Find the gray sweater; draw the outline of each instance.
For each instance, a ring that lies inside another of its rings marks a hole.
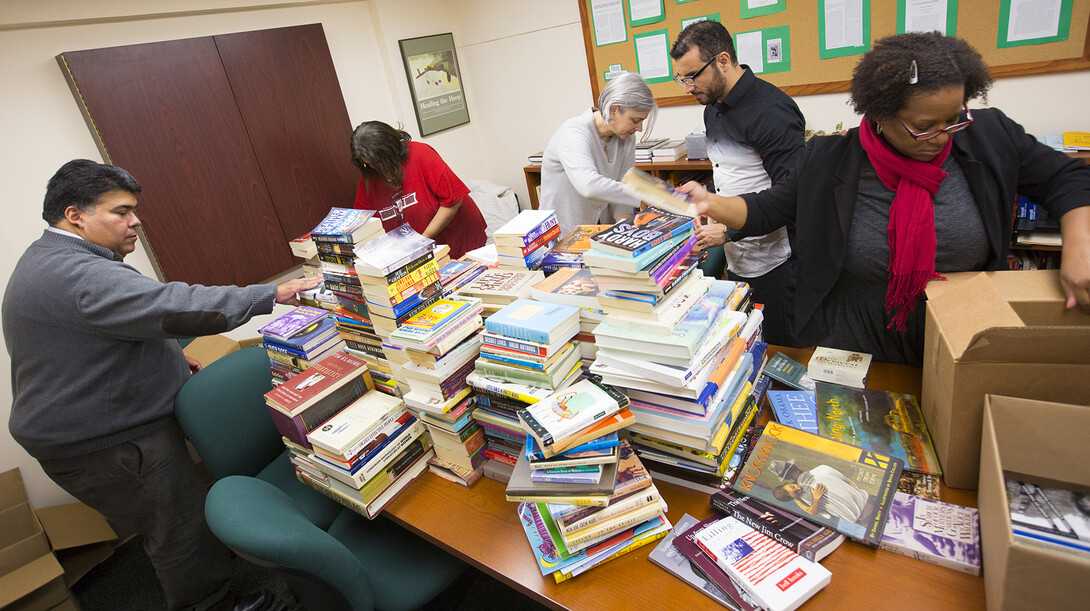
[[[171,422],[174,396],[190,375],[177,338],[213,334],[237,327],[256,315],[272,312],[276,290],[272,285],[206,287],[175,282],[163,283],[145,276],[116,257],[112,251],[85,240],[47,230],[20,258],[9,281],[2,303],[3,335],[11,361],[13,401],[9,426],[11,434],[34,458],[45,459],[84,455],[134,439]]]

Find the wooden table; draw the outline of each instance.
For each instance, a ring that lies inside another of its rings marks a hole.
[[[426,473],[385,509],[387,517],[541,603],[557,609],[708,609],[720,607],[705,595],[646,559],[658,541],[560,584],[542,576],[516,514],[516,503],[505,501],[505,485],[483,477],[469,490]],[[983,579],[896,554],[847,541],[821,563],[833,573],[832,582],[805,604],[806,611],[825,609],[864,609],[959,610],[984,608]],[[700,519],[714,515],[707,495],[664,482],[656,484],[669,506],[668,516],[674,524],[686,512]],[[913,367],[874,363],[867,387],[920,395],[921,371]],[[941,488],[942,501],[976,507],[976,492]],[[781,352],[805,364],[811,351],[772,347],[768,353]]]

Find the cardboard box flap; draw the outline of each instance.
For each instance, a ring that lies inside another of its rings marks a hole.
[[[53,580],[63,575],[63,569],[51,552],[30,562],[0,578],[0,609],[29,594]]]
[[[117,535],[100,513],[81,503],[71,503],[40,508],[36,510],[38,516],[54,550],[62,550],[116,539]]]
[[[976,332],[956,360],[960,363],[1018,362],[1028,364],[1090,364],[1090,327],[1067,327],[1018,326],[989,328]],[[1080,383],[1087,387],[1087,392],[1090,397],[1090,378],[1071,383]]]
[[[927,307],[934,312],[936,319],[940,320],[944,338],[953,355],[962,355],[971,344],[979,331],[995,327],[1018,327],[1023,325],[1022,320],[994,286],[986,273],[981,272],[969,276],[959,275],[951,282],[931,281],[926,289]]]
[[[13,468],[0,474],[0,511],[20,504],[29,501],[26,493],[19,469]]]
[[[1002,470],[1018,474],[1045,475],[1052,480],[1090,487],[1090,461],[1075,459],[1079,449],[1085,447],[1086,434],[1090,429],[1090,407],[1030,399],[988,394],[985,398],[986,409],[990,411],[998,451],[1002,458]],[[1048,440],[1047,443],[1037,443],[1032,440]]]

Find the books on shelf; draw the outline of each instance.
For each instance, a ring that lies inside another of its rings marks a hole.
[[[872,358],[871,354],[854,351],[849,351],[819,346],[815,349],[807,365],[807,375],[815,381],[821,381],[859,388],[865,387]]]
[[[686,152],[686,141],[683,139],[670,140],[652,149],[652,161],[674,161],[685,156]]]
[[[981,554],[978,509],[925,499],[897,491],[880,543],[881,548],[972,575],[981,575]]]
[[[711,494],[711,505],[722,514],[735,518],[808,560],[819,562],[835,550],[845,539],[844,535],[773,506],[731,490],[721,490]]]
[[[333,207],[322,220],[310,233],[311,239],[317,242],[331,242],[349,244],[358,244],[363,243],[383,232],[381,220],[375,215],[374,211],[368,210]]]
[[[687,195],[678,192],[663,180],[655,177],[634,167],[628,170],[621,180],[626,193],[652,205],[673,213],[691,217],[697,217],[696,207]]]
[[[728,572],[750,595],[769,611],[793,611],[831,581],[831,573],[819,564],[805,559],[732,517],[725,517],[700,531],[696,537],[697,544],[722,568]]]
[[[732,485],[734,490],[838,531],[856,540],[875,546],[879,544],[903,465],[902,459],[882,454],[787,427],[770,421]]]
[[[827,438],[870,449],[902,459],[906,470],[941,476],[942,471],[918,402],[913,395],[870,389],[861,389],[818,381],[815,393],[819,434]]]

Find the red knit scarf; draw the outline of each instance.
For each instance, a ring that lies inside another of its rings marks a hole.
[[[905,331],[907,316],[915,309],[917,297],[923,294],[929,279],[940,276],[935,270],[936,238],[934,220],[933,197],[947,173],[939,168],[948,156],[952,145],[950,137],[942,150],[933,160],[926,162],[913,160],[898,153],[877,135],[870,121],[865,116],[859,127],[860,141],[881,182],[896,193],[890,208],[887,235],[890,253],[889,266],[889,282],[884,304],[892,319],[887,328]]]

